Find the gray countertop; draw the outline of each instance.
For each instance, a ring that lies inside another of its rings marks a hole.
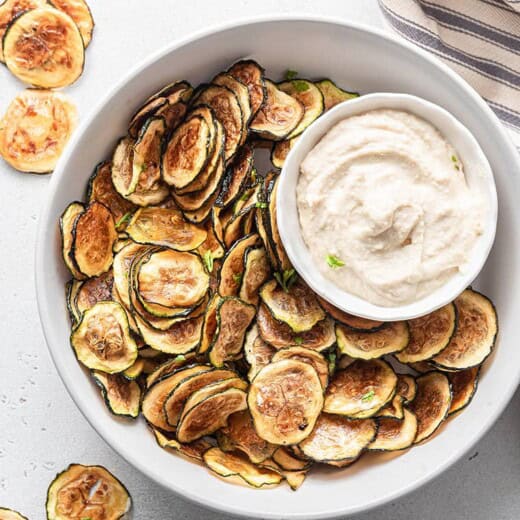
[[[152,520],[179,519],[224,519],[228,516],[210,511],[187,502],[156,485],[126,463],[108,447],[84,419],[69,397],[56,372],[47,351],[38,319],[34,289],[33,250],[39,213],[45,197],[49,176],[24,175],[13,171],[0,161],[0,194],[2,251],[0,265],[0,322],[2,326],[0,361],[0,505],[19,510],[32,520],[45,519],[44,505],[47,486],[56,473],[72,462],[105,465],[126,484],[134,499],[134,518]],[[383,22],[375,0],[264,0],[260,2],[241,0],[174,2],[170,0],[89,0],[96,22],[93,42],[88,50],[85,70],[81,79],[67,91],[77,104],[84,119],[106,90],[140,60],[175,39],[181,38],[194,31],[227,21],[268,13],[316,13],[383,27]],[[375,511],[354,517],[358,520],[420,519],[425,520],[512,520],[520,517],[520,394],[516,394],[504,414],[483,440],[457,464],[433,482],[410,495]],[[4,112],[9,102],[23,86],[12,77],[4,67],[0,67],[0,112]]]

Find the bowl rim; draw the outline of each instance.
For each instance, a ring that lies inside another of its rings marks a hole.
[[[45,273],[38,267],[45,255],[45,234],[52,211],[51,199],[64,174],[64,166],[72,155],[81,136],[98,115],[100,111],[115,94],[127,83],[156,61],[179,48],[211,35],[249,25],[286,22],[305,22],[329,24],[344,27],[373,36],[418,56],[432,67],[439,69],[468,94],[494,124],[494,128],[520,169],[520,164],[514,144],[496,115],[472,87],[438,58],[417,46],[383,29],[375,28],[362,23],[320,15],[294,13],[290,14],[269,14],[257,16],[241,17],[229,22],[218,23],[191,33],[185,37],[167,44],[143,59],[110,88],[79,125],[59,161],[50,181],[46,195],[47,199],[40,213],[35,246],[35,283],[37,306],[43,333],[49,352],[60,378],[76,406],[88,422],[113,451],[143,474],[180,497],[200,506],[239,517],[260,518],[276,520],[281,518],[302,519],[324,519],[369,511],[411,493],[440,475],[467,453],[492,427],[511,399],[520,381],[520,370],[507,387],[502,389],[507,398],[489,412],[486,420],[478,427],[464,449],[447,457],[445,462],[398,491],[382,494],[371,502],[369,506],[359,506],[351,509],[346,513],[344,509],[326,510],[316,514],[294,513],[252,513],[245,508],[228,505],[226,509],[218,502],[206,496],[203,502],[199,495],[168,485],[135,458],[130,450],[117,446],[105,437],[102,414],[91,414],[87,408],[80,405],[81,397],[75,388],[73,376],[69,375],[53,344],[49,313],[44,300],[44,283]]]
[[[473,133],[450,112],[441,106],[418,96],[405,93],[375,92],[338,104],[306,128],[290,151],[282,168],[277,197],[277,220],[280,236],[292,265],[310,287],[321,297],[345,312],[368,319],[383,321],[396,321],[416,318],[434,311],[454,300],[460,293],[474,281],[481,271],[491,251],[496,233],[498,214],[498,199],[493,171],[485,154]],[[391,306],[378,305],[339,288],[322,274],[317,267],[303,238],[299,217],[296,192],[300,173],[300,166],[305,157],[331,129],[345,119],[384,108],[403,111],[416,115],[432,125],[454,146],[463,163],[478,162],[481,167],[476,174],[465,171],[467,180],[476,179],[487,207],[483,232],[473,247],[467,267],[463,272],[457,273],[428,295],[414,302]],[[455,139],[459,145],[454,144]]]

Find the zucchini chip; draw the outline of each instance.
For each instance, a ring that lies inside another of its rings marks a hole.
[[[336,333],[339,350],[344,354],[348,355],[353,358],[363,359],[367,360],[381,357],[388,354],[402,351],[408,345],[410,336],[408,324],[405,321],[389,322],[386,326],[374,332],[357,332],[341,325],[336,325]]]
[[[440,353],[448,344],[456,328],[457,316],[456,307],[451,303],[425,316],[407,321],[410,332],[410,340],[406,348],[395,355],[398,360],[403,364],[414,362],[425,361]]]
[[[328,110],[341,102],[349,100],[360,96],[358,93],[345,91],[337,86],[332,80],[328,79],[324,79],[315,83],[315,84],[322,94],[324,99],[324,106],[325,110]]]
[[[256,464],[260,464],[273,456],[277,448],[273,445],[260,438],[256,432],[251,415],[248,410],[243,410],[235,413],[229,416],[227,425],[217,432],[217,437],[220,448],[224,451],[240,451],[246,455],[250,461]]]
[[[324,112],[324,98],[322,93],[315,84],[310,81],[303,79],[295,79],[277,84],[277,86],[280,90],[291,96],[300,102],[304,108],[304,115],[297,127],[286,138],[291,139],[299,135]]]
[[[67,308],[73,329],[81,320],[81,315],[78,310],[76,306],[76,296],[80,289],[83,282],[74,279],[67,281],[66,288],[66,296]]]
[[[414,442],[417,433],[418,425],[416,416],[408,410],[404,408],[402,420],[386,417],[378,419],[378,428],[376,437],[372,443],[367,448],[371,451],[397,451],[409,448]]]
[[[332,320],[327,318],[317,323],[308,331],[296,335],[293,331],[287,324],[276,321],[264,304],[260,304],[258,309],[257,318],[257,324],[260,335],[265,342],[277,349],[299,346],[319,352],[331,347],[336,341],[336,336],[334,330],[334,324]]]
[[[277,193],[279,176],[277,176],[273,179],[268,198],[268,206],[267,210],[268,222],[268,231],[274,247],[274,251],[276,255],[279,268],[283,271],[288,271],[292,269],[292,265],[285,251],[279,232],[277,220]]]
[[[1,507],[0,508],[0,520],[28,520],[27,517],[26,517],[22,515],[18,512],[14,510]],[[1,33],[0,31],[0,35],[1,37]]]
[[[255,323],[249,330],[246,335],[244,346],[244,352],[246,360],[250,366],[248,373],[248,377],[249,381],[252,381],[259,371],[265,366],[269,364],[273,356],[276,352],[276,349],[265,343],[259,335],[257,326]]]
[[[114,288],[120,301],[126,309],[130,309],[131,305],[129,293],[129,273],[133,260],[149,250],[147,246],[131,242],[125,246],[115,255],[113,263]]]
[[[164,404],[173,389],[182,381],[196,374],[209,371],[211,367],[204,365],[189,365],[191,366],[182,367],[170,373],[167,373],[155,379],[153,383],[147,382],[148,389],[144,396],[142,404],[142,413],[146,420],[154,426],[165,431],[175,431],[175,429],[166,422],[166,418],[164,414]]]
[[[319,417],[311,434],[299,445],[305,455],[315,461],[325,463],[351,462],[358,458],[374,439],[377,431],[377,425],[375,421],[370,419],[358,420],[352,420],[345,417],[323,413]]]
[[[245,253],[249,248],[258,244],[259,238],[257,234],[250,234],[237,241],[228,251],[224,259],[220,273],[219,294],[222,296],[236,296],[239,292],[245,267],[244,262]]]
[[[248,404],[258,436],[273,444],[284,445],[297,444],[309,436],[323,407],[323,392],[320,380],[317,373],[311,365],[292,359],[286,359],[268,365],[261,369],[251,384],[248,396]]]
[[[276,85],[270,81],[266,79],[266,98],[264,103],[251,123],[250,127],[251,131],[255,132],[265,139],[278,141],[287,138],[298,126],[303,118],[305,109],[299,101],[278,89]]]
[[[114,281],[113,272],[109,271],[97,277],[91,278],[82,283],[77,292],[74,303],[78,314],[80,317],[87,310],[93,307],[97,303],[103,301],[111,301]]]
[[[204,453],[203,458],[208,468],[217,475],[230,481],[244,483],[255,488],[259,488],[278,485],[283,479],[282,475],[278,472],[265,467],[258,466],[249,461],[246,456],[239,453],[231,453],[225,452],[215,446]]]
[[[134,418],[138,417],[140,411],[141,395],[141,389],[139,385],[136,381],[126,379],[123,375],[117,374],[106,374],[95,370],[92,375],[96,383],[100,388],[107,407],[112,414]]]
[[[247,395],[245,391],[235,387],[230,387],[220,392],[211,394],[197,400],[196,399],[201,391],[195,392],[186,402],[184,409],[178,423],[177,430],[177,439],[181,442],[191,442],[205,436],[213,433],[224,426],[227,422],[229,415],[247,408]]]
[[[125,227],[133,212],[137,209],[134,204],[120,195],[115,188],[112,182],[112,167],[108,160],[97,165],[88,183],[87,194],[87,199],[89,203],[96,201],[102,204],[109,209],[113,216],[116,225],[116,229],[119,231]]]
[[[270,159],[274,166],[279,169],[282,169],[285,161],[290,151],[297,141],[297,138],[294,138],[276,142],[273,147],[271,153]]]
[[[186,402],[193,393],[215,382],[233,378],[237,378],[237,374],[230,370],[218,370],[218,369],[196,374],[182,381],[171,391],[164,404],[164,411],[167,423],[174,427],[177,426],[181,413]]]
[[[417,390],[417,386],[415,378],[409,375],[405,374],[398,374],[398,378],[396,390],[396,394],[397,394],[403,397],[405,403],[409,403],[415,399],[416,394]]]
[[[205,241],[207,234],[205,230],[186,221],[181,212],[175,209],[156,207],[142,208],[134,214],[126,229],[126,231],[132,240],[138,243],[155,245],[167,247],[179,251],[191,251],[197,248]]]
[[[102,466],[86,466],[78,464],[71,464],[62,472],[58,474],[49,487],[47,494],[46,510],[48,520],[68,520],[72,518],[82,519],[91,517],[97,520],[113,520],[123,518],[131,508],[132,503],[131,498],[126,488],[115,476]]]
[[[209,352],[209,359],[212,364],[217,367],[221,367],[225,362],[234,360],[241,356],[246,332],[255,316],[256,311],[255,307],[240,300],[234,297],[226,297],[219,303],[216,314],[217,327],[215,333]]]
[[[254,305],[258,305],[259,298],[258,293],[259,289],[269,278],[271,273],[271,269],[265,248],[264,247],[246,249],[244,263],[245,266],[239,293],[239,297],[246,302]]]
[[[129,381],[135,381],[140,375],[144,373],[145,363],[145,358],[138,357],[134,363],[134,364],[120,374]]]
[[[272,459],[282,470],[287,471],[302,471],[306,470],[311,466],[313,462],[309,459],[304,460],[297,458],[289,451],[289,447],[278,447],[273,454]]]
[[[329,385],[325,396],[324,407],[325,412],[361,419],[373,416],[387,404],[393,397],[396,391],[397,377],[391,366],[383,360],[375,359],[370,361],[357,360],[342,370],[336,372]]]
[[[474,367],[469,369],[447,374],[447,376],[451,385],[452,395],[452,400],[450,408],[448,412],[449,415],[453,414],[463,409],[469,404],[475,393],[477,388],[480,367]]]
[[[69,98],[63,94],[47,90],[26,89],[15,97],[8,107],[5,114],[0,122],[0,156],[17,171],[41,174],[49,173],[53,171],[59,158],[77,125],[78,117],[76,108]]]
[[[400,420],[404,419],[404,397],[400,395],[396,393],[393,398],[392,401],[385,405],[376,415],[377,419],[382,417],[395,419]]]
[[[76,221],[80,215],[84,212],[85,208],[83,204],[79,202],[71,202],[61,215],[59,223],[62,242],[62,254],[65,265],[76,280],[82,280],[86,278],[84,274],[80,272],[78,267],[72,254],[73,236],[72,232]]]
[[[374,332],[384,327],[387,323],[380,321],[372,320],[352,315],[345,312],[337,308],[321,297],[317,296],[320,304],[327,313],[335,320],[355,331],[360,332]]]
[[[409,406],[410,410],[416,415],[418,424],[417,433],[414,443],[420,443],[429,437],[436,431],[446,418],[451,406],[451,390],[450,383],[447,377],[439,371],[429,372],[417,378],[417,394],[414,400]]]
[[[85,312],[79,325],[71,334],[71,344],[79,361],[92,370],[99,370],[110,374],[124,371],[132,365],[137,358],[138,351],[136,343],[130,334],[127,316],[122,306],[115,302],[99,302]]]
[[[229,68],[228,73],[245,85],[248,89],[251,111],[251,117],[255,116],[258,111],[263,104],[266,96],[265,82],[264,79],[264,70],[259,64],[252,60],[241,60]]]
[[[171,359],[171,358],[156,367],[153,371],[148,373],[146,380],[146,386],[147,388],[151,387],[153,383],[173,373],[182,368],[195,362],[195,353],[190,353],[185,355],[179,355]]]
[[[204,462],[202,457],[205,451],[206,451],[213,446],[206,439],[200,439],[192,443],[186,444],[181,443],[171,436],[167,435],[159,430],[152,428],[155,437],[157,442],[162,448],[172,450],[178,454],[197,462]]]
[[[24,12],[9,24],[3,37],[3,51],[5,62],[11,73],[23,82],[42,88],[58,88],[67,86],[75,82],[83,71],[85,51],[82,38],[79,29],[70,16],[58,10],[48,6],[43,6]]]
[[[241,147],[233,161],[226,171],[224,176],[221,190],[216,202],[216,206],[223,208],[227,207],[238,197],[243,193],[250,180],[251,173],[253,169],[253,149],[248,145]]]
[[[272,358],[272,362],[276,362],[285,359],[293,359],[310,365],[314,368],[320,379],[323,389],[327,388],[329,376],[329,366],[328,362],[323,355],[313,350],[302,347],[290,347],[277,351]]]
[[[204,321],[201,333],[201,339],[198,351],[199,355],[205,353],[210,347],[213,341],[214,336],[218,326],[217,319],[217,311],[222,299],[216,292],[211,298],[207,306],[205,314]]]
[[[94,21],[90,10],[87,4],[84,0],[49,0],[49,3],[56,8],[70,16],[77,26],[80,32],[85,49],[88,46],[91,40],[94,27]]]
[[[102,204],[98,202],[93,202],[78,217],[75,221],[72,232],[72,247],[71,251],[76,265],[81,273],[88,277],[98,276],[103,273],[109,270],[113,262],[113,247],[117,239],[117,233],[112,215],[108,209]]]
[[[302,280],[298,279],[286,292],[275,279],[266,283],[260,290],[260,297],[267,308],[275,319],[288,325],[296,333],[305,332],[311,330],[315,325],[326,317],[325,313],[318,303],[314,293]]]
[[[488,298],[473,290],[467,289],[454,301],[457,311],[457,328],[447,347],[432,359],[433,363],[442,369],[451,370],[449,369],[460,370],[480,365],[490,354],[495,344],[498,328],[497,316],[494,306]]]

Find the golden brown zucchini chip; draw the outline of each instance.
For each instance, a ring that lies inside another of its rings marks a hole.
[[[332,80],[328,79],[324,79],[315,83],[318,88],[321,92],[323,96],[324,100],[324,105],[325,110],[328,110],[334,106],[340,103],[360,96],[358,93],[345,91],[337,86]]]
[[[334,323],[331,319],[327,318],[318,322],[308,331],[296,334],[287,324],[277,321],[262,302],[259,306],[257,316],[257,323],[260,335],[263,340],[270,345],[278,349],[295,346],[299,346],[319,352],[331,347],[336,341],[336,336],[334,330]]]
[[[146,358],[138,357],[134,363],[127,369],[120,374],[129,381],[133,381],[138,379],[140,375],[144,373],[145,364]]]
[[[83,204],[79,202],[72,202],[67,207],[62,214],[59,222],[61,239],[62,241],[62,254],[65,265],[76,280],[81,280],[87,278],[84,274],[80,272],[72,253],[73,237],[72,232],[76,221],[80,215],[84,212],[85,208]]]
[[[26,517],[22,515],[18,512],[14,510],[1,507],[0,508],[0,520],[28,520],[27,517]],[[1,38],[1,34],[0,32],[0,36]]]
[[[225,247],[219,237],[221,234],[219,228],[219,221],[214,207],[211,212],[210,217],[206,221],[204,225],[207,235],[205,240],[197,249],[197,251],[203,259],[207,270],[210,274],[215,271],[216,263],[213,261],[222,258],[225,254]]]
[[[130,509],[132,504],[130,495],[122,483],[112,474],[102,466],[86,466],[78,464],[71,464],[52,481],[47,493],[46,511],[48,520],[62,520],[90,518],[98,520],[114,520],[123,518]]]
[[[24,82],[42,88],[60,88],[74,83],[82,73],[85,54],[83,42],[79,29],[70,16],[49,6],[43,6],[24,12],[9,24],[3,37],[3,51],[5,62],[11,73]]]
[[[91,278],[82,283],[77,292],[74,303],[78,314],[80,316],[87,310],[91,308],[97,303],[103,301],[111,301],[114,281],[113,273],[111,269],[98,277]]]
[[[252,60],[241,60],[229,68],[228,73],[242,83],[247,86],[248,90],[251,109],[251,116],[255,115],[263,104],[266,96],[264,77],[264,70],[259,64]]]
[[[131,366],[137,358],[138,351],[137,346],[130,333],[126,312],[121,305],[115,302],[99,302],[85,312],[79,325],[71,334],[71,344],[79,360],[90,369],[102,371],[108,373],[114,373],[123,371]]]
[[[244,145],[239,150],[231,165],[227,169],[224,176],[220,193],[216,201],[217,206],[223,208],[227,207],[237,199],[245,190],[250,181],[250,177],[254,166],[254,162],[253,149],[248,145]]]
[[[270,191],[268,195],[267,220],[268,232],[273,244],[275,253],[277,258],[277,262],[281,271],[292,270],[292,265],[285,251],[279,232],[277,220],[277,193],[279,176],[276,176],[272,182]]]
[[[252,381],[258,372],[265,366],[269,364],[273,356],[276,352],[276,349],[265,343],[259,335],[257,326],[255,323],[249,330],[246,335],[244,346],[244,352],[246,360],[250,366],[248,373],[248,377],[249,381]]]
[[[258,292],[260,287],[269,279],[271,272],[271,267],[264,247],[248,248],[245,253],[244,264],[244,270],[239,293],[239,297],[246,302],[254,305],[258,305],[259,297]]]
[[[210,442],[204,439],[200,439],[191,443],[187,444],[180,443],[172,436],[152,427],[151,427],[157,442],[164,449],[172,450],[176,453],[194,461],[199,462],[203,461],[202,456],[212,445]]]
[[[449,415],[456,413],[466,407],[470,402],[476,391],[478,382],[480,367],[481,366],[447,374],[449,380],[451,385],[452,395],[452,400],[450,408],[448,412]]]
[[[196,353],[189,353],[184,355],[178,355],[156,366],[153,371],[149,372],[146,381],[146,387],[148,388],[152,386],[152,384],[166,376],[171,374],[179,369],[189,365],[193,365],[196,361]]]
[[[199,395],[204,389],[197,391],[187,400],[183,411],[177,426],[177,439],[181,442],[191,442],[205,436],[213,433],[224,426],[227,422],[229,415],[247,408],[247,395],[245,391],[235,387],[230,387],[220,392],[210,394],[199,399]]]
[[[255,488],[278,485],[283,479],[280,473],[265,467],[258,466],[249,461],[247,457],[239,453],[233,453],[225,452],[215,446],[204,453],[203,458],[209,469],[217,475],[231,481],[245,483]]]
[[[256,376],[251,384],[248,396],[248,404],[258,435],[265,440],[274,444],[284,445],[297,444],[309,436],[323,407],[323,392],[320,380],[315,370],[311,365],[292,359],[286,359],[265,366]]]
[[[364,418],[373,416],[392,399],[395,393],[397,382],[397,376],[389,364],[382,360],[357,360],[342,370],[337,370],[327,389],[325,397],[324,411],[353,418]]]
[[[436,371],[434,372],[429,372],[417,378],[417,394],[414,400],[409,406],[410,410],[416,415],[418,424],[417,433],[414,443],[420,443],[432,435],[438,428],[446,418],[451,406],[451,388],[448,378],[440,372]]]
[[[407,409],[403,409],[403,420],[393,418],[385,417],[378,419],[378,428],[376,437],[372,443],[367,447],[371,451],[396,451],[406,449],[413,445],[417,432],[417,419],[414,414]]]
[[[410,332],[410,340],[406,348],[395,354],[397,358],[401,363],[405,363],[417,362],[427,360],[440,353],[448,344],[456,328],[457,317],[456,313],[456,309],[452,302],[425,316],[407,321]]]
[[[498,330],[498,323],[495,309],[491,301],[481,294],[468,288],[454,301],[457,311],[457,327],[447,347],[432,359],[433,363],[443,369],[449,369],[460,370],[480,365],[490,354],[494,346]]]
[[[251,123],[250,129],[265,139],[275,140],[275,141],[287,138],[298,126],[304,115],[304,107],[299,101],[278,89],[276,85],[267,79],[265,82],[266,90],[266,97],[263,105],[260,109]]]
[[[316,351],[301,347],[296,346],[282,349],[276,352],[272,357],[272,362],[279,361],[285,359],[292,359],[306,363],[312,366],[316,371],[320,379],[323,389],[327,388],[329,376],[329,367],[328,362],[323,355]]]
[[[94,21],[90,10],[87,4],[84,0],[49,0],[50,4],[69,15],[78,27],[82,37],[85,49],[89,44],[91,40],[94,27]]]
[[[300,458],[295,457],[288,447],[278,447],[272,456],[272,460],[284,471],[302,471],[306,470],[311,466],[313,462],[311,459],[307,459],[303,460]]]
[[[134,418],[138,417],[140,411],[141,395],[141,389],[138,383],[133,380],[129,380],[121,374],[108,374],[98,371],[93,371],[92,375],[96,383],[100,388],[106,405],[110,412],[116,415]]]
[[[203,326],[201,333],[201,340],[198,351],[199,354],[203,354],[207,352],[213,341],[214,336],[218,326],[217,319],[217,310],[221,302],[220,296],[216,293],[211,298],[206,308]]]
[[[149,244],[167,247],[179,251],[191,251],[197,248],[203,243],[206,238],[207,234],[205,230],[186,221],[179,210],[169,208],[153,207],[151,208],[142,208],[136,212],[127,226],[126,231],[133,241],[143,244]]]
[[[417,390],[417,386],[416,381],[414,377],[406,374],[398,374],[398,379],[396,389],[396,393],[404,398],[404,403],[409,403],[415,399],[416,394]]]
[[[117,234],[113,217],[109,210],[102,204],[98,202],[93,202],[78,217],[75,221],[72,232],[72,247],[71,251],[76,265],[81,273],[88,277],[98,276],[107,271],[112,266],[113,260],[113,246],[117,239]]]
[[[380,329],[386,325],[385,322],[367,319],[349,314],[337,308],[321,297],[317,296],[320,304],[327,313],[335,320],[355,331],[360,332],[374,332]]]
[[[315,461],[326,463],[350,462],[358,458],[374,439],[377,431],[377,423],[371,419],[353,420],[341,416],[322,413],[318,419],[312,433],[299,445],[305,455]]]
[[[76,108],[69,98],[63,94],[47,90],[26,89],[15,97],[8,107],[5,114],[0,122],[0,156],[15,169],[24,172],[43,174],[52,172],[65,147],[77,125],[78,117]]]
[[[292,148],[296,143],[298,138],[297,137],[290,139],[276,142],[273,147],[271,153],[270,159],[274,166],[279,169],[282,169],[285,161],[289,153]]]
[[[404,418],[404,397],[400,395],[396,393],[390,402],[386,404],[383,408],[378,411],[375,417],[380,418],[384,417],[387,418],[391,418],[401,420]]]
[[[272,280],[264,285],[260,290],[260,297],[267,308],[275,319],[288,325],[296,333],[305,332],[311,330],[315,325],[326,317],[315,296],[314,292],[299,278],[286,292],[276,280]]]
[[[336,334],[339,348],[342,353],[354,358],[365,359],[370,359],[379,358],[385,355],[401,351],[409,344],[409,331],[408,324],[403,321],[389,323],[384,327],[374,332],[357,332],[341,325],[336,325]]]
[[[67,308],[73,329],[81,320],[81,315],[77,309],[76,304],[76,296],[81,287],[83,282],[74,279],[70,279],[66,284],[66,300]]]
[[[130,242],[117,252],[114,258],[113,264],[114,288],[118,298],[122,303],[126,309],[131,310],[131,305],[129,293],[129,278],[130,268],[134,259],[152,249],[148,246],[134,243],[135,242]]]
[[[214,336],[209,352],[209,359],[212,364],[217,367],[221,367],[225,362],[234,360],[242,356],[242,349],[244,342],[246,332],[255,316],[256,310],[254,306],[250,305],[235,297],[226,297],[219,302],[216,314],[217,327]]]

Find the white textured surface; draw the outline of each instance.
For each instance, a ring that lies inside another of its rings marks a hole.
[[[0,162],[0,193],[2,253],[0,264],[0,321],[3,333],[0,356],[0,506],[17,508],[32,520],[43,519],[46,489],[54,474],[72,462],[102,464],[112,471],[127,485],[134,499],[134,518],[151,520],[180,519],[225,519],[225,515],[214,513],[188,503],[150,482],[111,451],[85,421],[70,399],[56,373],[46,349],[37,316],[33,276],[33,249],[38,217],[49,178],[18,174]],[[66,90],[76,102],[82,115],[86,115],[110,86],[130,69],[134,64],[171,41],[197,30],[226,21],[267,13],[317,13],[382,26],[382,22],[375,0],[345,0],[314,2],[310,0],[265,0],[261,2],[242,0],[174,2],[170,0],[89,0],[97,23],[94,38],[88,51],[85,72],[77,84]],[[359,516],[355,520],[434,519],[510,520],[518,518],[520,503],[518,484],[520,477],[520,395],[517,395],[495,427],[473,451],[479,455],[466,458],[434,482],[411,495],[378,511]],[[2,67],[0,71],[0,112],[4,111],[10,99],[23,87]]]

